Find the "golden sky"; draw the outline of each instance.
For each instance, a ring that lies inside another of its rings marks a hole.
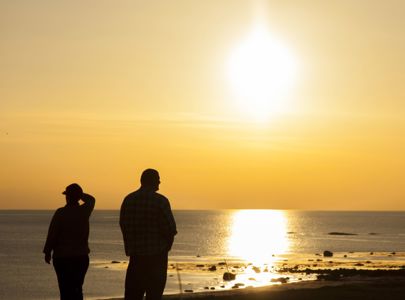
[[[319,1],[164,0],[90,1],[13,0],[0,3],[0,209],[53,209],[64,204],[61,193],[66,185],[76,181],[97,198],[98,209],[118,209],[124,196],[138,187],[140,173],[149,166],[161,172],[161,192],[168,196],[174,209],[259,208],[329,210],[405,210],[405,32],[405,1],[343,0]],[[275,91],[279,79],[285,83],[279,93]],[[287,63],[291,63],[292,71],[287,73]]]

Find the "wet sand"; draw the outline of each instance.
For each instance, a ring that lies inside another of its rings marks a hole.
[[[226,300],[230,299],[241,300],[261,299],[282,300],[324,300],[343,299],[347,300],[356,299],[386,299],[395,300],[404,299],[405,295],[405,277],[400,278],[396,277],[375,277],[371,278],[359,278],[341,281],[319,282],[311,282],[293,283],[288,285],[257,288],[219,292],[214,294],[204,293],[189,295],[178,295],[166,296],[165,299],[175,300],[178,299],[217,299]]]
[[[172,295],[165,295],[162,299],[173,300],[197,299],[206,300],[214,299],[221,300],[262,300],[266,299],[273,300],[336,300],[353,300],[358,299],[365,300],[370,299],[399,300],[403,300],[405,296],[405,277],[394,276],[372,277],[373,278],[359,276],[348,280],[330,281],[319,281],[292,283],[280,286],[270,286],[258,288],[248,288],[236,290],[231,290],[215,292],[208,292]],[[114,298],[113,300],[123,300],[123,298]]]

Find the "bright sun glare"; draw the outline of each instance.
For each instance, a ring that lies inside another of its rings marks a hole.
[[[239,46],[235,48],[230,57],[228,68],[230,82],[238,105],[242,112],[252,118],[258,121],[267,120],[269,116],[286,110],[288,105],[286,100],[286,96],[296,77],[296,63],[294,57],[284,45],[270,35],[264,26],[257,26],[246,39],[241,42]]]
[[[273,261],[273,254],[283,254],[289,251],[289,241],[286,235],[287,229],[287,220],[283,211],[269,210],[243,210],[235,212],[233,218],[232,233],[228,243],[229,251],[232,256],[238,257],[254,263],[264,264]]]

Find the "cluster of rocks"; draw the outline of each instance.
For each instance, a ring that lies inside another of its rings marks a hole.
[[[333,257],[334,253],[332,251],[326,250],[323,252],[323,256],[326,257]],[[388,256],[392,256],[396,255],[396,252],[395,251],[388,253]],[[322,255],[318,253],[314,254],[317,256],[321,256]],[[374,255],[374,252],[371,252],[368,254],[373,255]],[[342,257],[347,258],[347,255],[346,254]],[[351,251],[351,252],[348,253],[355,253]]]
[[[312,274],[317,275],[317,280],[335,280],[340,279],[344,277],[358,276],[371,277],[396,276],[405,277],[405,265],[403,268],[399,269],[390,270],[380,269],[375,270],[363,269],[341,268],[337,269],[312,269],[308,268],[304,269],[290,268],[282,268],[277,271],[284,273],[302,273],[307,275]]]

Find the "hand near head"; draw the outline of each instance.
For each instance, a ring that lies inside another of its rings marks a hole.
[[[45,256],[45,258],[44,259],[47,264],[50,264],[51,260],[51,254],[50,253],[46,253]]]
[[[67,196],[66,197],[67,204],[74,204],[78,203],[81,199],[85,204],[87,204],[91,205],[93,202],[93,208],[94,206],[95,198],[92,196],[86,193],[84,193],[82,188],[77,183],[73,183],[66,187],[65,191],[62,193]]]
[[[95,198],[91,195],[86,193],[82,193],[81,197],[79,198],[84,202],[85,202],[93,200]]]

